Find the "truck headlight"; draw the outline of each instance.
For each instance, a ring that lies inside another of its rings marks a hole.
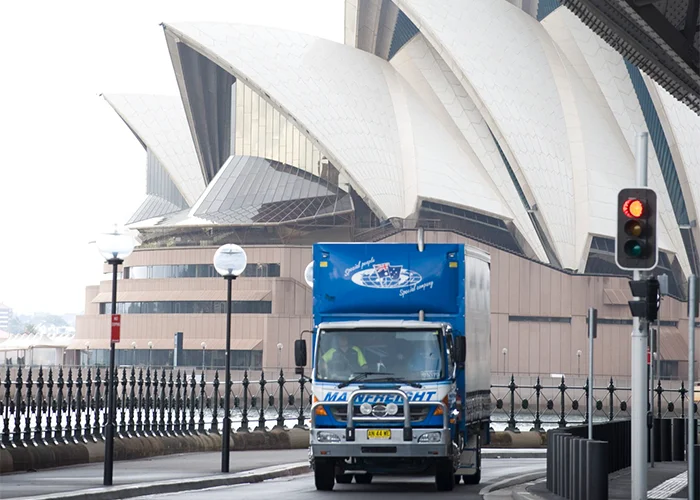
[[[441,438],[441,433],[439,432],[430,432],[424,434],[419,437],[418,442],[419,443],[433,443],[440,442]]]
[[[363,403],[360,407],[360,412],[364,415],[370,415],[372,412],[372,406],[368,403]]]
[[[318,431],[316,435],[318,442],[340,442],[341,440],[339,435],[335,433],[326,431]]]
[[[394,403],[389,403],[386,407],[386,413],[391,416],[396,415],[398,412],[398,406]]]

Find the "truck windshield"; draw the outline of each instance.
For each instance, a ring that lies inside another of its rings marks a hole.
[[[322,330],[319,335],[316,362],[316,379],[321,381],[344,382],[363,372],[370,372],[363,381],[381,380],[386,372],[385,377],[409,382],[424,382],[442,380],[445,375],[445,361],[443,336],[441,330],[397,330]]]

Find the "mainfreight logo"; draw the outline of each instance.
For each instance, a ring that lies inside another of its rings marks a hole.
[[[401,404],[403,400],[400,396],[392,394],[360,394],[354,400],[355,404],[359,405],[363,403],[371,403],[369,404],[382,403],[387,404],[392,403]],[[418,391],[414,392],[407,392],[409,402],[424,402],[435,401],[436,391]],[[326,392],[323,402],[347,402],[351,392],[339,392]]]
[[[373,288],[394,289],[415,286],[422,281],[422,276],[417,272],[405,268],[401,265],[392,265],[388,262],[380,264],[374,264],[372,268],[359,271],[353,274],[351,279],[356,284],[365,287]]]

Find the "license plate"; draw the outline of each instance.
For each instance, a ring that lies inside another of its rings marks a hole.
[[[367,432],[367,439],[391,439],[391,430],[377,429],[369,429]]]

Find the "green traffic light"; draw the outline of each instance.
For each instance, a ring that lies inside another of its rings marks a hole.
[[[637,241],[631,240],[624,245],[624,250],[626,254],[632,257],[641,257],[643,249],[641,244]]]

